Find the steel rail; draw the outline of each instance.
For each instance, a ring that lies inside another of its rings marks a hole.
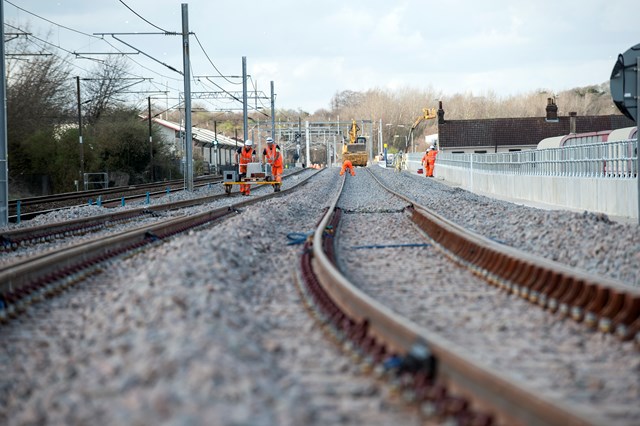
[[[360,355],[368,362],[375,363],[378,369],[383,368],[408,391],[412,392],[415,402],[431,404],[438,415],[451,417],[474,424],[490,425],[499,424],[590,425],[602,421],[569,405],[556,402],[501,374],[466,357],[462,348],[396,314],[357,288],[340,273],[330,255],[333,245],[333,233],[339,222],[340,210],[336,209],[339,193],[316,228],[312,241],[307,241],[296,276],[303,293],[313,298],[324,321]]]
[[[135,219],[165,211],[174,210],[212,202],[228,198],[230,194],[223,193],[190,199],[146,206],[132,209],[61,222],[31,227],[11,229],[0,233],[0,252],[38,243],[58,239],[68,235],[78,235],[102,229],[113,224]],[[305,170],[302,170],[283,176],[284,179],[301,173]],[[231,195],[238,195],[237,191]]]
[[[183,190],[184,185],[182,180],[173,180],[168,182],[148,184],[117,187],[98,190],[83,191],[26,198],[22,200],[9,200],[9,218],[11,222],[17,221],[17,203],[20,202],[21,209],[20,220],[29,220],[39,215],[48,213],[63,208],[68,208],[80,205],[84,206],[92,198],[97,200],[100,196],[119,194],[117,198],[106,199],[101,202],[104,204],[119,205],[123,197],[129,200],[146,196],[146,192],[149,192],[150,196],[165,195],[167,188],[176,191]],[[196,186],[201,186],[216,182],[221,182],[223,179],[216,177],[209,177],[205,178],[201,178]],[[59,206],[52,208],[45,208],[58,204]]]
[[[571,318],[603,333],[613,333],[622,340],[634,340],[640,345],[640,288],[629,286],[620,281],[587,273],[581,270],[506,246],[464,228],[452,222],[401,194],[395,192],[383,184],[371,173],[374,179],[389,192],[411,204],[412,219],[438,246],[457,260],[502,289],[561,316]]]

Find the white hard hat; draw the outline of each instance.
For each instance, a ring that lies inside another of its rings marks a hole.
[[[266,140],[267,143],[272,143],[274,142],[273,138],[269,137],[267,137]]]
[[[252,140],[249,139],[245,141],[245,146],[252,146],[253,142],[252,144]]]

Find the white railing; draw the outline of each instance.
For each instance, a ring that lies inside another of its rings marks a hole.
[[[634,178],[638,175],[637,140],[626,140],[626,141],[586,144],[575,146],[537,150],[502,153],[480,154],[455,154],[444,152],[439,153],[436,160],[436,164],[446,166],[470,169],[498,174],[577,177],[606,178]]]

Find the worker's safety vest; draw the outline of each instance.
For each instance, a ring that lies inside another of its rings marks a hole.
[[[272,165],[272,167],[282,167],[283,163],[282,162],[282,157],[278,151],[276,144],[271,144],[272,147],[270,149],[270,144],[267,144],[267,147],[265,148],[266,158],[267,163]]]
[[[241,165],[245,165],[251,162],[252,162],[253,152],[253,148],[249,148],[249,150],[245,149],[247,148],[242,148],[241,150],[241,154],[239,160],[239,164]]]
[[[252,162],[253,152],[254,154],[253,148],[249,148],[248,150],[244,147],[243,147],[240,154],[239,159],[239,170],[240,174],[247,173],[247,164]]]

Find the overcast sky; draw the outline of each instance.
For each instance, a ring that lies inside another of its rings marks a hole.
[[[182,32],[182,4],[187,4],[190,36],[191,76],[210,76],[192,84],[192,92],[220,91],[212,82],[229,91],[242,91],[240,79],[220,79],[218,71],[226,76],[242,75],[242,57],[247,57],[247,72],[259,91],[270,94],[270,81],[274,82],[277,108],[303,109],[308,112],[330,108],[330,99],[342,90],[365,91],[369,89],[431,88],[444,94],[469,93],[479,96],[492,91],[502,97],[546,89],[557,92],[569,88],[608,82],[616,57],[640,41],[640,0],[540,0],[532,1],[424,0],[392,1],[386,0],[272,1],[156,0],[10,0],[4,2],[4,22],[23,28],[28,22],[31,32],[66,50],[102,59],[98,52],[134,51],[110,36],[104,37],[111,44],[90,35],[97,33],[137,32],[157,34],[116,36],[145,54],[130,55],[132,74],[153,79],[155,87],[168,89],[176,98],[184,88],[180,75],[162,64],[183,70],[181,35],[161,35],[161,31]],[[72,59],[75,73],[81,76],[96,65],[90,59]],[[223,99],[206,102],[210,109],[241,108],[237,101]],[[16,32],[14,28],[5,26],[5,32]]]

